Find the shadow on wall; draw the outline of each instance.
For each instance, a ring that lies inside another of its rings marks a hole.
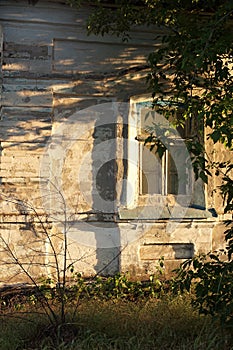
[[[116,191],[117,171],[118,166],[116,159],[116,124],[110,124],[98,125],[97,121],[93,133],[94,144],[93,145],[92,160],[93,190],[92,194],[93,204],[93,208],[96,213],[97,225],[103,225],[104,231],[102,236],[99,231],[96,231],[95,237],[96,241],[96,256],[97,262],[95,266],[96,273],[100,273],[107,275],[120,271],[120,253],[121,248],[120,231],[116,222],[114,224],[114,219],[117,207],[117,195]]]
[[[154,33],[149,40],[147,32],[142,39],[141,34],[131,43],[122,43],[120,39],[109,37],[99,39],[93,36],[87,37],[84,23],[87,16],[86,8],[76,12],[68,6],[57,2],[50,7],[44,2],[31,1],[21,2],[10,1],[0,4],[0,15],[4,28],[4,37],[0,29],[2,68],[2,106],[0,120],[1,167],[0,182],[9,185],[11,193],[17,193],[20,199],[33,201],[38,199],[40,181],[39,174],[40,160],[46,150],[53,129],[76,111],[97,104],[109,101],[114,95],[120,100],[125,100],[132,92],[137,93],[144,91],[147,72],[146,54],[154,44]],[[97,248],[97,260],[95,271],[107,274],[119,270],[120,264],[120,231],[114,220],[116,209],[116,186],[118,165],[115,159],[116,143],[116,132],[115,125],[100,126],[97,122],[93,133],[94,147],[92,155],[92,181],[95,185],[91,196],[92,205],[95,218],[88,226],[94,234]],[[98,148],[105,141],[111,141],[110,155],[115,154],[112,158],[104,159],[99,156]],[[100,236],[101,227],[103,231]]]

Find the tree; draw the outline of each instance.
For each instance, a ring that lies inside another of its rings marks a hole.
[[[156,105],[157,99],[170,99],[173,103],[162,106],[168,118],[177,109],[175,102],[182,103],[183,114],[176,123],[184,124],[185,119],[195,117],[197,121],[196,126],[198,130],[195,136],[187,145],[192,155],[194,169],[197,178],[201,177],[204,182],[208,182],[208,175],[211,175],[210,169],[215,169],[215,174],[223,177],[222,192],[226,203],[225,212],[233,209],[232,179],[230,175],[233,165],[228,162],[213,162],[206,152],[200,141],[199,136],[203,127],[210,127],[208,137],[215,143],[219,142],[232,151],[233,129],[233,101],[232,97],[233,87],[233,43],[232,39],[233,21],[233,5],[231,0],[175,0],[130,0],[100,1],[84,2],[80,0],[67,1],[72,5],[80,6],[85,3],[91,5],[93,9],[87,23],[87,32],[99,35],[109,34],[118,36],[125,40],[130,40],[130,31],[136,26],[147,25],[156,30],[158,26],[164,28],[164,33],[161,37],[161,46],[149,55],[148,60],[150,71],[147,81]]]
[[[152,95],[156,99],[163,99],[169,97],[173,104],[165,107],[167,116],[174,113],[174,101],[182,102],[183,116],[177,123],[183,124],[186,119],[196,115],[199,130],[204,126],[212,128],[208,136],[214,143],[219,142],[232,150],[233,130],[233,101],[232,97],[233,87],[232,71],[233,67],[233,43],[232,39],[233,17],[233,5],[231,0],[181,0],[175,1],[157,0],[103,1],[97,0],[93,2],[84,2],[95,5],[87,23],[88,32],[100,35],[108,34],[120,36],[124,40],[130,40],[130,30],[136,25],[160,26],[164,28],[164,34],[161,38],[161,46],[149,55],[148,60],[150,71],[148,82]],[[233,166],[229,163],[217,164],[207,161],[205,151],[201,146],[197,131],[196,138],[188,146],[193,155],[193,161],[196,177],[201,177],[203,181],[207,183],[207,177],[210,173],[209,168],[217,167],[216,173],[222,175],[224,182],[230,182],[229,173]],[[222,187],[227,204],[225,210],[233,210],[232,194],[227,185]],[[81,6],[83,2],[79,0],[70,0],[69,4]]]
[[[197,132],[193,139],[188,141],[187,147],[191,153],[195,175],[207,183],[209,176],[213,175],[221,177],[221,184],[220,188],[225,202],[225,213],[233,211],[233,179],[232,175],[233,165],[232,161],[213,161],[206,152],[205,147],[200,141],[199,136],[204,127],[210,131],[206,137],[214,143],[222,144],[227,150],[232,151],[233,129],[233,101],[232,97],[233,89],[233,4],[231,0],[126,0],[105,1],[97,0],[90,2],[78,0],[69,0],[70,5],[80,6],[85,3],[91,5],[93,10],[88,20],[87,27],[88,32],[100,35],[110,34],[119,36],[124,40],[130,40],[130,31],[136,26],[147,25],[156,30],[158,26],[164,28],[160,46],[148,56],[148,63],[150,70],[148,82],[155,104],[159,98],[169,100],[173,103],[161,106],[167,117],[174,113],[177,105],[182,103],[183,115],[177,122],[182,125],[187,118],[196,118]],[[231,259],[233,252],[233,230],[232,221],[228,221],[225,237],[228,244],[227,249],[228,261],[224,262],[219,259],[218,255],[210,254],[207,261],[202,258],[195,258],[183,265],[180,274],[180,282],[184,288],[189,289],[191,281],[196,281],[196,288],[197,304],[201,311],[209,312],[214,315],[219,312],[223,321],[233,321],[232,284],[233,261]],[[221,307],[217,308],[219,299]],[[216,283],[216,275],[220,276]]]

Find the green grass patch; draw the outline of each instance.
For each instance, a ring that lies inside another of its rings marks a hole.
[[[73,307],[70,308],[66,325],[60,325],[55,331],[44,315],[38,313],[32,314],[29,306],[15,314],[4,311],[1,318],[0,339],[0,350],[28,350],[32,349],[45,350],[55,349],[66,350],[112,349],[127,350],[167,350],[185,349],[202,350],[233,350],[231,332],[224,330],[209,317],[200,315],[191,305],[189,295],[182,296],[165,296],[159,299],[155,298],[150,298],[139,301],[134,301],[118,299],[109,300],[97,299],[93,300],[84,298],[79,302],[77,312],[72,320]]]

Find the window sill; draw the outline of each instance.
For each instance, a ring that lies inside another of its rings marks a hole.
[[[176,205],[175,207],[171,206],[153,206],[137,207],[132,209],[122,208],[119,209],[119,220],[151,220],[182,219],[208,219],[216,217],[216,212],[212,209],[208,210],[204,208],[202,209],[191,207],[183,207]]]

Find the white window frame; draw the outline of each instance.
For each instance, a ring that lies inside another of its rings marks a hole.
[[[162,158],[162,182],[163,182],[161,194],[141,194],[141,170],[140,147],[143,147],[141,142],[137,140],[139,129],[141,128],[140,121],[140,116],[137,110],[137,104],[144,101],[152,102],[151,96],[145,95],[140,96],[135,96],[130,99],[130,109],[128,119],[128,169],[127,174],[128,184],[126,192],[126,208],[131,209],[135,208],[140,204],[140,200],[149,199],[152,205],[156,204],[160,202],[162,197],[164,198],[168,196],[174,200],[176,200],[176,195],[170,194],[168,192],[168,170],[166,160],[168,157],[168,149],[165,153],[165,157]],[[184,206],[189,205],[191,201],[192,193],[192,188],[195,182],[191,180],[192,181],[188,184],[189,188],[188,192],[182,196],[179,195],[179,198]]]

